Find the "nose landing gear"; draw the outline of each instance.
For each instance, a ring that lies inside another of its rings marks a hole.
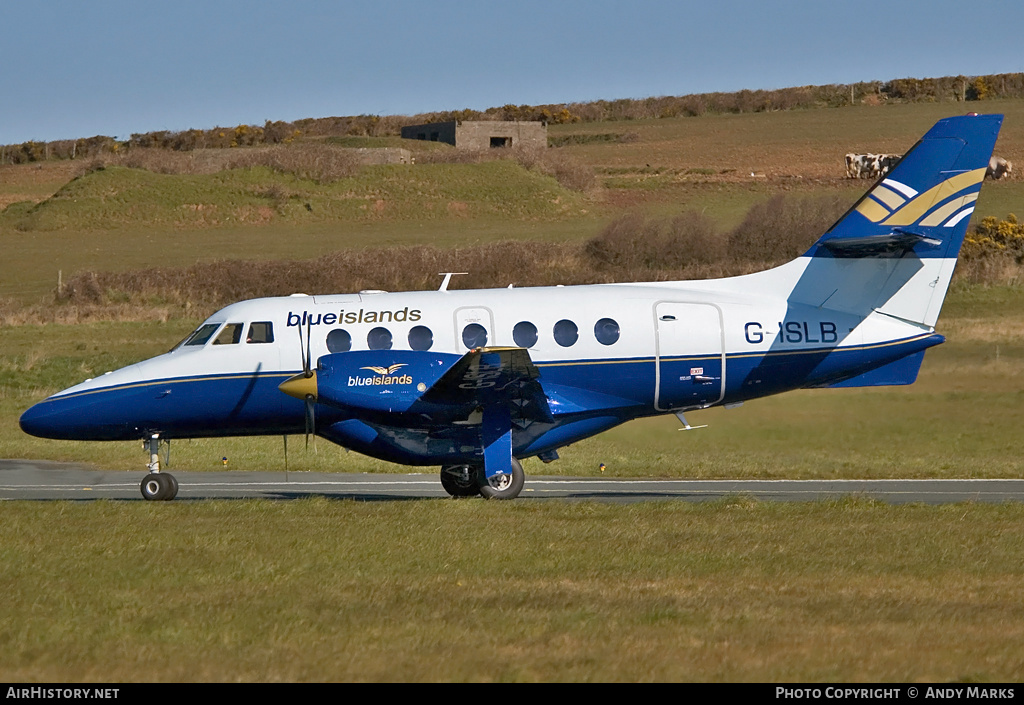
[[[153,434],[144,442],[150,453],[150,461],[147,468],[150,472],[143,478],[140,488],[143,498],[152,501],[168,501],[174,499],[178,490],[178,483],[173,475],[160,471],[159,447],[160,439],[158,434]]]

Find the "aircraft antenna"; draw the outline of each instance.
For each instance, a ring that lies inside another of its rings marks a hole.
[[[454,275],[466,275],[469,273],[463,272],[443,272],[438,274],[444,276],[444,278],[438,290],[439,291],[447,291],[452,277]]]
[[[287,434],[283,434],[284,460],[285,467],[286,483],[288,479],[288,464],[287,441]]]

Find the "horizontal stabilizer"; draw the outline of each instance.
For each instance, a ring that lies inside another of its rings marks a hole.
[[[824,386],[828,388],[841,388],[908,385],[915,382],[923,360],[925,351],[921,351],[869,371],[836,383]]]
[[[872,257],[899,256],[921,244],[927,247],[940,247],[943,240],[920,233],[895,228],[892,232],[861,237],[853,237],[824,239],[819,243],[836,257]]]

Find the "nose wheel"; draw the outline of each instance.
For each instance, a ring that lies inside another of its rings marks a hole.
[[[143,443],[148,449],[150,456],[150,461],[146,468],[150,471],[141,482],[140,488],[143,498],[150,501],[168,501],[174,499],[178,491],[178,483],[173,475],[160,471],[160,459],[159,455],[160,439],[159,434],[153,434]]]
[[[142,495],[146,500],[155,501],[168,501],[174,499],[178,490],[178,484],[173,475],[158,472],[146,475],[140,486]]]

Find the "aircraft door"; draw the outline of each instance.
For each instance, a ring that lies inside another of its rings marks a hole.
[[[725,366],[722,315],[720,309],[713,304],[665,302],[655,304],[656,332],[656,377],[655,408],[663,411],[692,407],[702,407],[718,402],[724,397]]]
[[[493,319],[490,309],[483,307],[464,307],[456,310],[454,315],[456,350],[463,352],[480,347],[495,346]]]

